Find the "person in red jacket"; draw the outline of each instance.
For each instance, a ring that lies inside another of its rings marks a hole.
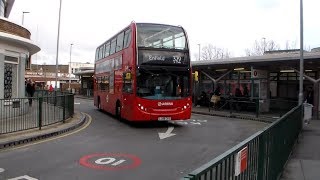
[[[52,92],[53,91],[53,87],[51,83],[49,89],[49,92]]]

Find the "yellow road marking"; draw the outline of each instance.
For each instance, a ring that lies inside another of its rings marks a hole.
[[[2,152],[14,150],[27,147],[38,144],[54,140],[62,138],[79,132],[83,130],[88,127],[91,123],[92,122],[92,118],[89,114],[85,113],[83,113],[84,115],[88,117],[88,122],[82,127],[81,128],[74,131],[72,131],[68,133],[60,135],[50,138],[45,139],[43,140],[39,140],[35,142],[31,142],[24,145],[18,146],[10,148],[10,147],[7,149],[0,150],[0,152]]]

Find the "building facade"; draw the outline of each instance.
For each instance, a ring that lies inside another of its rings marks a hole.
[[[22,26],[18,24],[11,22],[8,18],[12,7],[14,3],[14,0],[0,0],[0,99],[10,99],[14,98],[25,97],[25,70],[29,68],[30,64],[30,60],[32,55],[40,51],[40,48],[31,41],[30,38],[31,34],[29,30]]]

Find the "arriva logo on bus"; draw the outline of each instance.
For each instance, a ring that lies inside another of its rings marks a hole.
[[[172,106],[173,104],[173,102],[158,102],[158,106]]]

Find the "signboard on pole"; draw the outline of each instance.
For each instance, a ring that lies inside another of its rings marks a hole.
[[[267,78],[268,76],[268,71],[264,70],[252,69],[251,72],[251,78]]]
[[[247,169],[248,152],[248,148],[247,146],[245,147],[237,153],[236,157],[235,158],[235,176],[238,176],[239,175]]]

